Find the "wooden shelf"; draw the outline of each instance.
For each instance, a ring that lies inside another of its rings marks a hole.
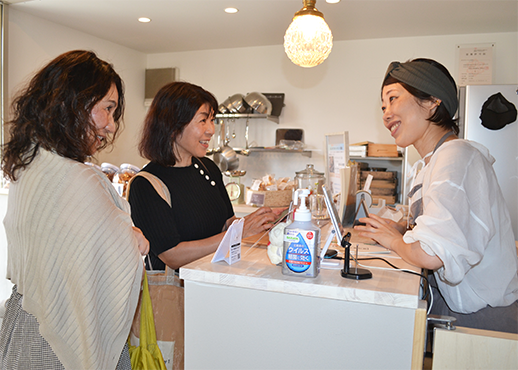
[[[350,156],[350,159],[355,160],[360,160],[358,161],[365,160],[381,160],[385,161],[389,160],[398,161],[403,161],[404,159],[404,157],[403,156],[393,157],[368,157],[370,156],[364,157],[354,156]]]

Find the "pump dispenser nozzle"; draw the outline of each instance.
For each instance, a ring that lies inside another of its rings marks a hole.
[[[306,199],[309,195],[310,193],[309,189],[299,189],[294,193],[296,193],[295,198],[295,205],[297,205],[297,202],[300,197],[300,204],[299,208],[296,209],[294,216],[294,220],[297,221],[311,221],[311,213],[307,207],[306,206]]]

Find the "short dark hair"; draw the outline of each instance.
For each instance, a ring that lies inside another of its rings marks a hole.
[[[3,172],[9,179],[16,181],[17,170],[22,170],[31,163],[37,154],[40,147],[76,161],[83,162],[90,156],[91,144],[89,139],[95,130],[95,124],[91,117],[91,109],[106,96],[113,84],[118,92],[118,104],[114,113],[115,132],[100,149],[112,144],[120,129],[124,108],[124,90],[122,80],[110,64],[98,58],[93,51],[75,50],[62,54],[43,67],[30,81],[26,88],[22,90],[13,102],[13,118],[8,124],[10,137],[9,142],[5,144],[2,161]]]
[[[186,127],[192,120],[201,106],[208,104],[212,110],[210,114],[215,114],[218,108],[218,104],[216,98],[212,94],[201,87],[187,82],[172,82],[162,87],[155,96],[145,119],[141,140],[139,146],[139,150],[141,155],[149,160],[153,161],[165,166],[170,165],[175,165],[178,159],[174,153],[173,145]]]
[[[457,119],[452,118],[450,114],[447,110],[444,104],[440,104],[437,108],[432,116],[428,120],[436,125],[453,131],[457,135],[459,132],[459,128],[457,124]],[[416,98],[418,102],[429,101],[434,101],[436,97],[434,97],[397,79],[390,75],[388,75],[383,82],[382,87],[396,83],[402,84],[403,88]],[[445,66],[434,60],[425,58],[412,59],[411,62],[422,62],[429,63],[443,72],[456,88],[455,81]]]

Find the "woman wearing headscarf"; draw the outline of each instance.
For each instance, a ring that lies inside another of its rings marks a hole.
[[[84,164],[85,160],[110,143],[118,132],[124,108],[124,95],[122,81],[111,65],[97,57],[93,52],[76,50],[58,56],[37,73],[13,103],[14,117],[10,124],[10,141],[3,147],[2,172],[10,181],[7,212],[4,221],[8,245],[7,277],[14,285],[12,294],[7,303],[0,336],[0,369],[131,369],[127,340],[139,297],[143,267],[141,255],[147,253],[149,245],[140,231],[132,226],[128,203],[118,195],[108,178],[99,170]]]
[[[409,194],[410,203],[408,225],[397,224],[374,215],[360,219],[366,226],[356,226],[362,236],[368,236],[385,247],[394,251],[410,264],[434,271],[430,280],[434,291],[431,313],[456,317],[456,324],[461,326],[518,333],[518,261],[510,217],[492,166],[494,159],[482,144],[457,138],[458,126],[453,118],[458,108],[456,84],[447,69],[437,62],[429,59],[416,59],[405,63],[393,62],[388,68],[382,86],[382,107],[384,124],[400,147],[414,146],[422,158],[412,168],[414,178]]]

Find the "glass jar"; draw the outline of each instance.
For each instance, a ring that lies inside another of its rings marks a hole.
[[[95,168],[102,171],[101,167],[99,165],[89,162],[84,162],[85,165]]]
[[[137,174],[141,170],[138,167],[130,164],[125,163],[121,165],[119,171],[114,175],[113,180],[114,186],[118,184],[120,185],[115,187],[119,193],[122,197],[126,197],[126,192],[127,186],[131,178]]]
[[[309,199],[310,205],[310,209],[313,223],[318,226],[321,227],[325,226],[330,221],[330,217],[326,206],[323,194],[314,193],[310,195]]]
[[[119,167],[116,166],[110,163],[102,163],[101,166],[101,171],[108,177],[111,182],[113,182],[114,177],[116,173],[120,170]]]
[[[315,169],[313,164],[307,164],[306,169],[296,172],[295,180],[297,185],[297,189],[309,189],[311,194],[323,194],[322,187],[325,183],[325,178],[324,173],[320,172]]]

